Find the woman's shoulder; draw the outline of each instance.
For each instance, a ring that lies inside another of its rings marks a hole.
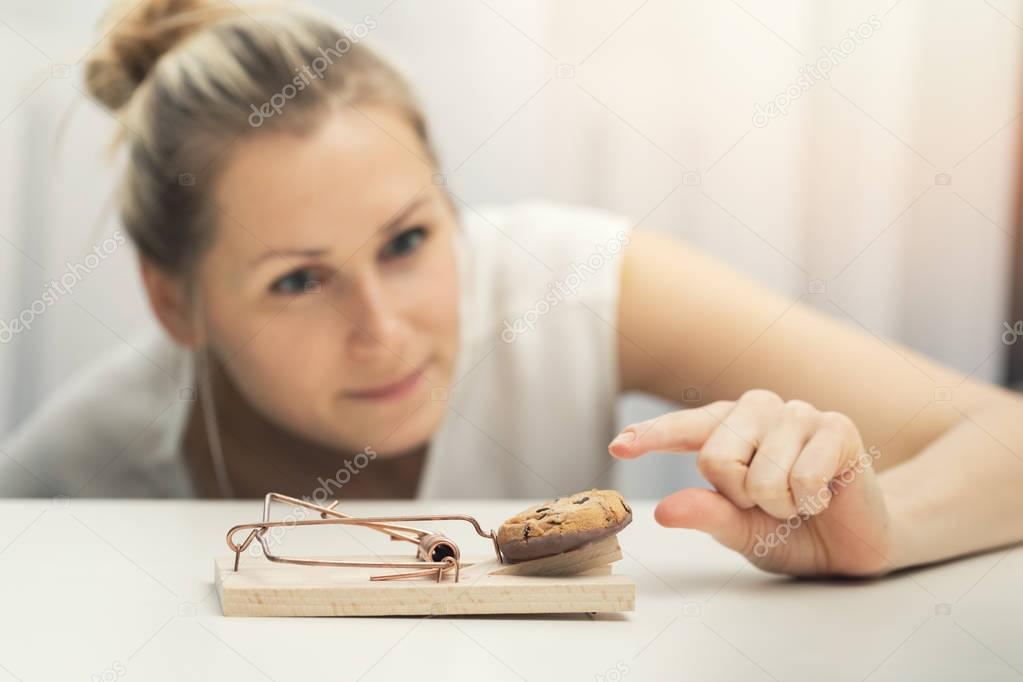
[[[517,247],[519,256],[539,262],[547,258],[549,267],[565,266],[616,246],[613,242],[628,238],[631,222],[625,215],[590,205],[535,199],[506,204],[489,204],[474,208],[467,208],[462,212],[466,223],[477,238],[483,237],[503,252],[516,253],[508,247]]]
[[[154,482],[148,472],[161,468],[171,475],[176,464],[171,458],[175,440],[173,430],[181,426],[181,418],[194,396],[189,354],[154,326],[120,343],[74,374],[0,444],[0,470],[0,497],[69,495],[76,496],[141,496],[174,494],[182,482],[174,474],[166,483]]]
[[[484,290],[490,290],[495,297],[513,307],[528,303],[547,293],[553,288],[568,300],[616,297],[621,252],[628,245],[632,224],[627,216],[589,205],[538,200],[529,200],[508,204],[468,207],[463,210],[468,262],[473,265],[474,285]]]

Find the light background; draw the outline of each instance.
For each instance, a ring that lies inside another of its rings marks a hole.
[[[358,0],[314,3],[354,24],[371,15],[377,26],[368,39],[402,63],[425,101],[450,184],[468,203],[506,202],[535,197],[591,204],[626,213],[645,227],[667,230],[715,254],[775,290],[807,302],[876,335],[905,342],[965,372],[990,380],[1001,379],[1006,348],[1002,340],[1008,307],[1019,127],[1023,2],[948,1],[828,2],[628,0],[624,1]],[[0,10],[0,321],[16,317],[70,261],[77,262],[117,226],[103,213],[116,177],[103,152],[117,124],[83,94],[79,61],[95,42],[94,28],[106,1],[7,0]],[[122,248],[35,321],[32,329],[0,347],[0,436],[12,429],[76,370],[152,321],[142,298],[131,248]],[[767,103],[797,80],[801,66],[815,61],[873,14],[882,26],[764,128],[753,125],[754,105]],[[638,463],[622,473],[622,488],[631,495],[658,494],[696,480],[689,458],[663,456]],[[623,421],[668,407],[631,398],[623,403]]]

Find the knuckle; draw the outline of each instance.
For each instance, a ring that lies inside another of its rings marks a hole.
[[[734,401],[726,400],[718,400],[702,406],[707,410],[712,412],[727,410],[735,405]]]
[[[855,430],[855,426],[850,418],[841,412],[833,411],[829,411],[821,413],[821,422],[822,426],[842,432],[851,430]]]
[[[727,473],[730,466],[726,458],[716,453],[701,451],[697,459],[697,470],[707,480],[717,479],[723,476]]]
[[[790,400],[785,403],[783,407],[783,415],[788,418],[797,421],[801,421],[808,420],[818,414],[817,409],[807,402],[800,400]]]
[[[779,405],[783,403],[782,399],[775,392],[765,389],[750,389],[742,394],[740,400],[748,403],[760,405]]]

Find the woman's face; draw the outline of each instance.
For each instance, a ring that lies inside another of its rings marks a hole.
[[[266,131],[238,144],[220,175],[214,197],[219,214],[217,238],[199,267],[199,287],[207,322],[207,343],[219,355],[240,391],[266,416],[287,429],[331,447],[355,451],[370,446],[382,455],[401,453],[424,444],[437,429],[445,410],[444,401],[431,399],[431,389],[450,384],[458,343],[458,287],[454,249],[456,218],[445,193],[431,181],[435,170],[426,161],[427,153],[411,126],[396,111],[363,106],[360,111],[331,113],[305,136]]]

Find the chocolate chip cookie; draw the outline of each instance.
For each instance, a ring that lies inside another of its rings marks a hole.
[[[586,544],[615,534],[631,522],[632,516],[631,510],[617,490],[593,490],[562,497],[531,507],[508,519],[498,530],[498,540],[503,556],[510,562],[524,561],[566,552]]]

